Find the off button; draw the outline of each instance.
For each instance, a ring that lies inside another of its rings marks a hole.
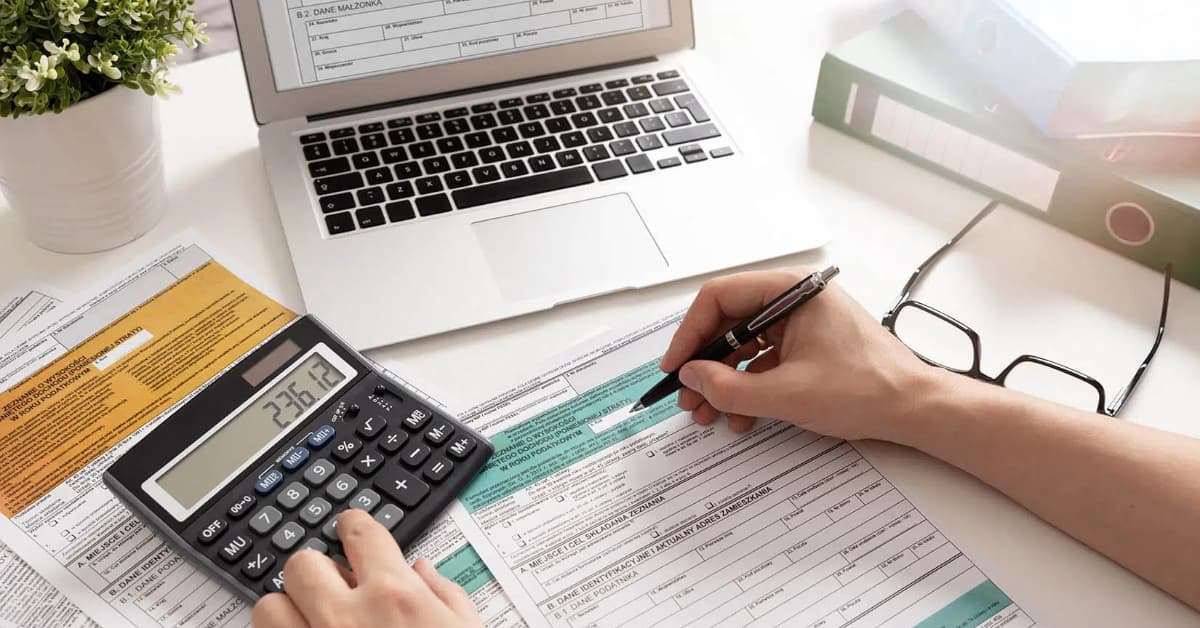
[[[216,541],[224,532],[228,528],[228,524],[224,519],[218,518],[212,521],[199,532],[198,537],[198,541],[205,546],[210,545]]]

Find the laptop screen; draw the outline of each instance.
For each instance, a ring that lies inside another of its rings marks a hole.
[[[276,89],[283,91],[489,56],[518,53],[527,50],[671,26],[670,0],[333,0],[259,0]]]

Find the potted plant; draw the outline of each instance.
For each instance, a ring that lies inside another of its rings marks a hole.
[[[56,251],[78,253],[104,250],[129,242],[149,230],[161,217],[166,205],[157,99],[179,91],[168,79],[168,60],[178,52],[177,41],[193,48],[207,42],[203,24],[195,20],[192,0],[0,0],[0,192],[20,217],[30,238],[39,246]]]

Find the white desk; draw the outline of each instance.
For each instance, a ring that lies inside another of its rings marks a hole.
[[[778,114],[778,152],[808,191],[797,203],[814,203],[825,211],[837,240],[825,250],[760,265],[765,267],[836,262],[844,269],[839,281],[878,315],[885,311],[916,264],[947,239],[986,202],[978,194],[811,122],[810,105],[822,51],[898,10],[899,3],[882,0],[831,1],[759,0],[752,2],[697,1],[698,43],[729,83],[763,95],[763,111]],[[1095,375],[1114,391],[1123,385],[1148,349],[1157,313],[1160,285],[1155,273],[1050,228],[1010,209],[989,217],[934,273],[918,295],[977,327],[984,339],[986,368],[994,370],[1022,352],[1040,353]],[[178,69],[174,75],[185,91],[162,106],[171,209],[162,223],[146,237],[121,249],[91,256],[58,256],[37,249],[23,239],[13,213],[0,210],[0,287],[29,276],[69,291],[79,289],[191,227],[214,244],[213,254],[255,285],[299,311],[302,304],[260,157],[239,58],[227,54]],[[1048,526],[975,480],[925,457],[899,448],[871,445],[865,449],[902,488],[992,578],[1039,621],[1048,626],[1112,625],[1195,626],[1200,615]],[[701,279],[569,305],[553,311],[386,348],[372,354],[401,373],[470,401],[489,394],[499,372],[537,363],[569,345],[615,324],[680,306]],[[1200,292],[1175,283],[1167,336],[1156,362],[1126,412],[1126,418],[1200,437],[1193,395],[1200,373]]]

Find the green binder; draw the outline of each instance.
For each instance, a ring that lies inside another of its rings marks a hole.
[[[914,13],[905,12],[827,53],[822,62],[812,113],[816,120],[967,185],[1045,221],[1159,271],[1173,261],[1176,278],[1200,288],[1200,165],[1183,163],[1148,166],[1103,164],[1071,141],[1046,138],[1008,106],[985,83],[972,77]]]

